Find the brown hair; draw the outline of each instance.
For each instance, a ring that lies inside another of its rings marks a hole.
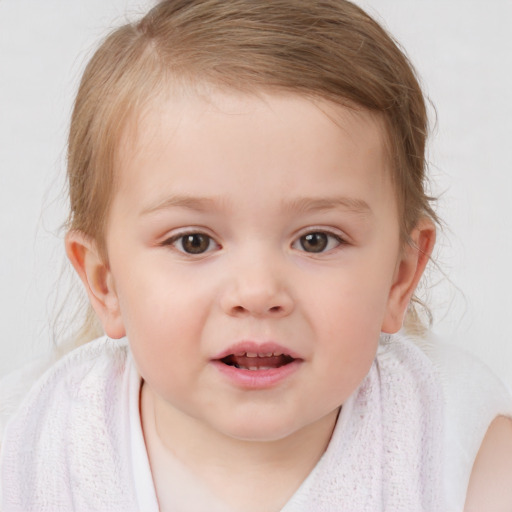
[[[175,87],[202,85],[252,92],[277,89],[329,100],[342,105],[354,105],[379,113],[387,128],[402,234],[404,240],[422,216],[437,220],[425,190],[425,147],[427,131],[427,118],[424,98],[411,64],[398,46],[382,27],[357,6],[345,0],[166,0],[159,2],[141,21],[116,29],[98,49],[85,70],[76,100],[69,137],[68,169],[70,204],[69,229],[82,231],[96,241],[100,249],[104,251],[103,237],[115,180],[114,166],[116,150],[125,125],[155,96],[167,94]]]

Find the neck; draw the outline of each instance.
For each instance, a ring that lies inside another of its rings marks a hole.
[[[141,397],[141,409],[143,425],[153,422],[157,443],[161,445],[158,457],[175,457],[190,470],[202,484],[235,510],[241,506],[244,511],[249,511],[248,503],[254,505],[254,510],[280,510],[312,470],[324,452],[329,442],[338,414],[337,410],[315,422],[281,439],[269,441],[250,441],[233,438],[206,426],[201,422],[172,407],[154,395],[148,386],[143,386]],[[143,428],[146,437],[149,429]]]

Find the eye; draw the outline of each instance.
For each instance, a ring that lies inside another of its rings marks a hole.
[[[187,254],[197,255],[205,253],[212,250],[218,246],[212,238],[206,234],[197,232],[198,233],[189,233],[178,235],[169,239],[164,242],[164,245],[171,245],[180,251]]]
[[[335,248],[342,244],[343,240],[339,237],[331,233],[319,231],[317,232],[311,232],[301,236],[293,245],[293,247],[310,253],[319,253],[326,252]]]

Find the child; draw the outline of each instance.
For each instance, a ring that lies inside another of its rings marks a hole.
[[[70,133],[68,170],[71,212],[65,247],[107,335],[72,352],[42,376],[8,424],[2,441],[1,466],[2,510],[150,511],[154,510],[275,511],[445,511],[510,509],[512,500],[506,480],[512,477],[512,427],[505,415],[512,415],[509,396],[479,364],[458,352],[451,354],[426,345],[422,351],[404,332],[419,331],[413,295],[434,246],[436,216],[424,189],[424,156],[427,122],[423,97],[409,62],[382,28],[349,1],[253,0],[164,0],[136,24],[119,28],[104,42],[87,67],[77,96]]]

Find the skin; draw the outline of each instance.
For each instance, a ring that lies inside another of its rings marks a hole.
[[[271,94],[239,95],[214,93],[209,98],[190,96],[157,102],[125,136],[120,146],[117,183],[106,234],[107,261],[103,261],[93,241],[74,231],[67,236],[67,251],[109,336],[117,338],[127,335],[138,368],[144,380],[141,396],[142,424],[155,426],[144,430],[152,467],[163,467],[173,456],[185,464],[198,481],[235,510],[279,510],[309,473],[328,445],[340,406],[353,393],[367,373],[375,356],[380,332],[395,332],[401,327],[406,307],[425,267],[435,239],[435,229],[429,220],[422,218],[411,234],[414,246],[401,243],[395,194],[391,183],[382,122],[371,114],[297,96]],[[264,389],[243,389],[225,377],[212,362],[216,355],[243,340],[276,342],[299,357],[298,369],[277,384]],[[202,236],[204,251],[191,255],[183,235]],[[165,505],[165,476],[154,475],[161,507]],[[319,252],[311,251],[307,234],[328,244]]]
[[[512,421],[504,417],[498,417],[493,421],[488,430],[475,460],[468,488],[464,512],[477,512],[481,511],[496,512],[512,512]]]

